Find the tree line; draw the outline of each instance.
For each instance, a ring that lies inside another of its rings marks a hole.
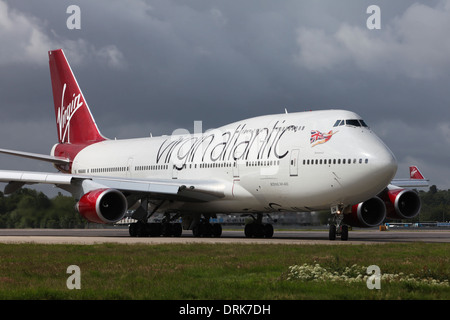
[[[56,196],[52,198],[48,198],[44,193],[32,189],[22,188],[10,195],[6,196],[0,191],[0,228],[87,228],[88,222],[82,218],[75,208],[76,201],[73,197],[65,196],[60,193]],[[422,208],[420,214],[413,219],[404,220],[409,222],[428,221],[450,221],[450,190],[438,190],[434,184],[426,191],[419,191],[418,193],[422,201]]]
[[[86,228],[87,222],[79,214],[75,208],[76,201],[73,197],[65,196],[60,193],[55,197],[50,199],[43,193],[33,189],[21,188],[12,194],[7,196],[0,192],[0,228]]]
[[[422,222],[429,221],[450,222],[450,190],[440,190],[434,185],[432,185],[427,192],[419,191],[419,193],[422,203],[421,211],[419,215],[415,218],[413,222],[422,221]]]

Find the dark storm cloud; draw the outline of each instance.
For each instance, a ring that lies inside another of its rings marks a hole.
[[[54,132],[52,99],[46,51],[60,47],[64,49],[100,128],[105,136],[123,138],[169,133],[178,128],[193,130],[193,120],[202,120],[204,130],[244,118],[269,113],[334,108],[350,109],[361,115],[393,150],[399,161],[399,176],[407,176],[409,165],[418,164],[425,175],[441,188],[450,188],[449,159],[450,134],[449,103],[450,44],[447,36],[450,31],[450,5],[445,1],[376,1],[381,9],[381,30],[368,30],[366,26],[368,1],[301,1],[297,0],[193,1],[68,1],[0,1],[0,93],[2,98],[0,128],[3,138],[14,132],[16,138],[6,139],[1,146],[44,153],[55,141]],[[70,30],[66,28],[67,6],[77,4],[81,10],[81,30]],[[42,128],[32,123],[50,123],[50,128]],[[2,155],[2,167],[8,166],[8,160]]]

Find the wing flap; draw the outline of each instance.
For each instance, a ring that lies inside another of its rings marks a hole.
[[[146,181],[140,181],[138,180],[134,181],[130,179],[101,178],[94,177],[90,177],[89,180],[99,184],[125,192],[138,193],[143,193],[166,194],[175,195],[178,193],[180,186],[175,184],[170,184],[158,183]],[[82,178],[76,177],[76,179],[86,179]]]

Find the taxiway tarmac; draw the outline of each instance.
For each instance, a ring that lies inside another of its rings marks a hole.
[[[243,231],[224,230],[221,238],[211,238],[193,237],[191,231],[184,231],[181,237],[150,237],[136,238],[130,237],[126,228],[109,228],[105,229],[0,229],[0,243],[31,243],[54,244],[93,244],[100,243],[147,244],[178,243],[249,243],[272,244],[318,244],[339,245],[350,244],[354,245],[365,244],[422,242],[433,243],[450,243],[450,230],[401,230],[397,231],[359,230],[350,232],[348,241],[337,240],[333,241],[328,240],[328,230],[322,230],[312,231],[308,230],[288,231],[276,231],[273,238],[269,239],[260,238],[245,238]]]

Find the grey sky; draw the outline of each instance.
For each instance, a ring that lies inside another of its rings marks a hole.
[[[49,1],[0,0],[0,125],[1,147],[46,154],[57,140],[47,56],[47,50],[63,48],[102,133],[107,137],[127,138],[170,133],[179,127],[192,131],[194,120],[202,120],[204,130],[249,117],[272,113],[289,112],[333,108],[345,108],[359,113],[393,151],[399,162],[398,177],[407,177],[409,165],[417,165],[428,178],[441,189],[450,189],[450,89],[450,1],[441,1],[283,0],[248,0],[110,1]],[[5,156],[0,157],[1,169],[53,170],[49,165]],[[376,3],[381,8],[381,30],[370,30],[366,28],[367,6]],[[69,30],[66,26],[67,6],[77,4],[81,10],[81,30]]]

